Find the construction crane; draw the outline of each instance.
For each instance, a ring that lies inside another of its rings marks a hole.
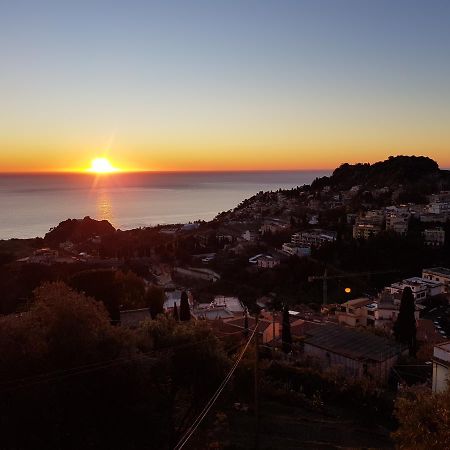
[[[323,275],[311,276],[308,277],[308,281],[310,282],[318,280],[323,280],[323,305],[326,305],[328,302],[328,280],[333,279],[338,279],[356,277],[361,277],[375,275],[380,274],[397,273],[401,270],[391,270],[375,271],[371,271],[355,273],[346,273],[337,269],[336,270],[340,272],[340,274],[332,275],[328,275],[328,270],[326,267]]]

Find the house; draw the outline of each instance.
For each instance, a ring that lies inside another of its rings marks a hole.
[[[259,239],[259,235],[258,232],[250,230],[246,230],[241,236],[245,241],[253,242]]]
[[[206,320],[227,319],[234,318],[234,314],[230,310],[225,307],[221,306],[216,306],[203,308],[200,304],[199,306],[193,309],[191,313],[195,318],[200,319]]]
[[[428,206],[428,211],[432,214],[442,214],[449,215],[450,213],[450,201],[443,202],[441,201],[437,201],[430,203]]]
[[[311,255],[311,247],[308,247],[300,246],[291,242],[286,242],[288,243],[283,243],[282,247],[282,251],[287,254],[293,256],[305,257]]]
[[[27,262],[37,264],[50,265],[55,262],[55,260],[58,256],[58,251],[48,248],[40,248],[42,249],[35,250],[32,255],[28,257]]]
[[[382,229],[380,225],[369,223],[356,223],[353,227],[353,238],[356,239],[368,239],[376,235],[381,232]]]
[[[233,297],[221,295],[216,295],[212,303],[213,306],[218,307],[222,306],[227,308],[230,311],[236,316],[243,315],[245,310],[244,306],[238,297]]]
[[[400,355],[407,354],[407,349],[394,341],[368,333],[337,325],[328,324],[310,330],[304,341],[304,354],[316,358],[325,367],[334,367],[349,376],[356,378],[366,376],[380,382],[386,382],[391,369],[396,363]]]
[[[449,378],[450,362],[450,340],[441,344],[434,346],[432,359],[433,365],[432,388],[433,393],[437,393],[445,391],[448,387]]]
[[[407,279],[397,282],[391,284],[391,285],[385,289],[392,294],[398,294],[401,298],[401,295],[406,287],[410,288],[417,304],[429,297],[432,297],[444,293],[444,285],[440,282],[422,278],[418,277],[412,277]]]
[[[362,326],[367,326],[367,311],[366,306],[373,302],[368,298],[363,297],[347,301],[338,306],[335,314],[337,318],[340,325],[346,325],[351,327]]]
[[[407,231],[408,233],[409,221],[411,216],[409,212],[397,213],[399,212],[391,212],[386,215],[386,230],[391,230],[401,235],[406,235]]]
[[[386,331],[391,331],[400,311],[401,298],[402,294],[400,293],[393,294],[389,291],[385,289],[378,297],[375,301],[365,306],[367,313],[366,318],[367,326],[373,326],[377,328],[383,329]],[[416,306],[415,315],[416,322],[419,319],[420,310]]]
[[[186,277],[191,278],[199,279],[212,282],[216,282],[221,278],[219,274],[210,269],[204,268],[198,268],[190,267],[186,268],[176,267],[174,269],[174,273],[178,275]]]
[[[288,227],[289,229],[289,224],[280,220],[276,219],[270,219],[265,221],[264,222],[262,226],[261,225],[260,230],[259,230],[261,234],[270,233],[276,234],[285,231]]]
[[[257,258],[257,267],[263,269],[273,268],[279,265],[280,265],[280,259],[276,257],[269,255],[263,255]]]
[[[314,230],[300,232],[293,234],[291,238],[291,243],[296,245],[300,247],[319,247],[326,243],[330,243],[336,241],[337,233],[333,231],[329,231],[318,229],[312,229]]]
[[[425,229],[423,233],[424,239],[425,244],[435,246],[439,246],[444,245],[445,241],[445,230],[441,227],[434,227],[436,228],[431,228]]]
[[[439,282],[443,283],[444,287],[444,292],[449,293],[450,291],[450,269],[441,267],[437,267],[433,268],[423,269],[422,274],[422,278]]]
[[[218,334],[223,336],[228,334],[229,335],[235,334],[240,335],[240,332],[245,333],[245,317],[241,317],[227,320],[219,321],[215,322],[215,330],[218,331]],[[260,341],[262,344],[266,344],[279,337],[280,333],[280,328],[279,323],[264,319],[259,319],[257,330],[260,336]],[[247,319],[248,321],[248,328],[250,334],[253,330],[256,323],[255,318],[249,316]]]

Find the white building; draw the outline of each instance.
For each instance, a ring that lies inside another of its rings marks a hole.
[[[419,303],[427,298],[444,293],[444,285],[440,282],[422,278],[418,277],[412,277],[407,279],[397,282],[391,284],[386,290],[393,295],[396,295],[400,298],[405,288],[408,287],[410,288],[413,294],[415,301]]]
[[[311,254],[311,247],[303,247],[290,242],[282,244],[282,251],[289,255],[303,257],[312,255]]]
[[[433,393],[437,393],[445,391],[448,387],[449,378],[450,360],[450,341],[434,346],[433,355],[433,370],[432,387]]]
[[[439,246],[444,245],[445,241],[445,231],[444,229],[440,227],[435,227],[437,228],[433,228],[425,229],[423,233],[425,244],[435,246]]]
[[[450,269],[441,267],[437,267],[433,268],[423,269],[422,274],[422,278],[425,279],[440,282],[444,284],[444,290],[446,293],[450,292]]]
[[[432,202],[434,203],[430,203],[428,207],[428,211],[432,214],[450,214],[450,202]]]
[[[384,290],[377,300],[365,306],[366,312],[367,310],[366,321],[368,326],[373,326],[388,331],[392,330],[394,324],[397,319],[400,310],[401,296],[399,295],[395,296]],[[416,321],[419,319],[420,310],[417,307],[414,314]]]
[[[314,230],[299,232],[292,235],[291,240],[292,243],[301,247],[319,247],[324,244],[333,242],[336,240],[337,234],[336,232],[317,229]]]

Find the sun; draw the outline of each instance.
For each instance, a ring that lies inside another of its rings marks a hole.
[[[100,157],[93,159],[91,163],[91,167],[87,171],[100,174],[117,172],[119,169],[115,168],[107,158],[103,157]]]

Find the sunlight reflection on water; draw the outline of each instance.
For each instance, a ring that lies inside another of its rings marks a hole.
[[[114,218],[113,207],[111,197],[106,189],[101,189],[97,191],[96,206],[97,218],[101,220],[107,220],[114,225]]]

